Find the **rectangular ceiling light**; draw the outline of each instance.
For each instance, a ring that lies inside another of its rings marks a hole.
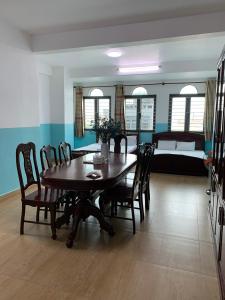
[[[118,69],[120,73],[126,74],[145,73],[157,71],[159,70],[159,66],[155,65],[153,67],[153,65],[151,66],[146,66],[130,67],[119,67],[119,69]]]

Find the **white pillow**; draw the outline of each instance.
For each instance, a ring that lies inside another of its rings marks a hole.
[[[137,136],[135,135],[130,135],[132,136],[127,136],[127,142],[128,146],[136,146],[137,144]]]
[[[176,148],[176,141],[170,140],[158,140],[158,149],[161,150],[175,150]]]
[[[195,149],[195,142],[177,142],[176,150],[187,151],[194,151]]]
[[[130,146],[137,146],[137,136],[135,135],[131,135],[133,136],[127,136],[127,145]],[[125,146],[125,141],[123,138],[121,141],[121,146]],[[110,145],[114,145],[115,143],[114,144],[114,139],[111,138],[110,141]]]

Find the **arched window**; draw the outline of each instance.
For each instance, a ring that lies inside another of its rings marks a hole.
[[[89,96],[83,97],[84,109],[84,123],[85,129],[92,129],[93,125],[93,122],[95,122],[100,118],[104,118],[108,119],[111,118],[111,109],[110,111],[111,103],[111,97],[109,96],[104,96],[102,90],[98,88],[95,88],[90,91]]]
[[[147,95],[147,90],[143,87],[138,87],[134,89],[132,93],[132,95]]]
[[[180,92],[180,94],[198,94],[198,92],[195,86],[191,85],[186,85],[188,86],[183,87]]]
[[[96,88],[94,89],[90,92],[90,96],[95,97],[99,97],[103,96],[103,91],[100,89]]]
[[[135,130],[148,131],[154,131],[155,125],[156,98],[156,95],[148,95],[147,90],[143,87],[140,86],[135,88],[132,93],[133,94],[125,97],[125,120],[126,130],[132,130],[137,131]]]
[[[196,87],[192,85],[186,85],[181,89],[180,94],[174,95],[170,95],[169,114],[169,129],[172,131],[182,131],[199,132],[203,132],[204,119],[205,101],[205,94],[198,94]]]

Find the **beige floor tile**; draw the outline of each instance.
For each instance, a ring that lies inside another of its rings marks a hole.
[[[151,219],[150,224],[146,224],[146,223],[142,225],[143,230],[146,230],[155,233],[159,233],[164,234],[173,235],[185,238],[189,238],[191,239],[198,240],[198,224],[196,219],[188,218],[187,217],[175,216],[169,215],[160,217],[159,213],[158,215],[152,215]]]
[[[199,240],[202,241],[208,242],[212,242],[212,234],[209,222],[204,223],[200,222],[198,222],[198,228]]]
[[[213,300],[220,299],[217,280],[214,278],[189,272],[148,264],[141,262],[135,262],[129,266],[129,272],[130,276],[125,276],[121,278],[118,299],[134,299],[136,300],[140,299],[160,300],[171,299],[176,300],[180,299],[185,300]]]
[[[208,198],[206,194],[207,178],[184,176],[174,176],[162,174],[152,174],[151,183],[151,200],[150,211],[146,212],[144,222],[140,225],[139,211],[135,211],[137,230],[136,236],[132,234],[132,222],[120,220],[112,220],[116,234],[113,238],[100,229],[96,221],[92,218],[81,224],[73,249],[66,249],[65,244],[71,226],[64,226],[58,232],[58,237],[56,241],[51,240],[51,232],[49,227],[33,224],[25,224],[25,236],[19,236],[19,224],[21,209],[20,197],[17,193],[10,197],[4,197],[0,202],[0,300],[23,299],[102,300],[130,300],[134,299],[167,300],[213,300],[219,299],[219,293],[215,261],[211,239],[211,230],[208,215]],[[31,218],[35,217],[35,209],[29,208],[26,217]]]
[[[54,299],[55,300],[65,300],[71,295],[67,293],[63,293],[63,292],[59,290],[51,289],[50,287],[46,288],[44,288],[38,285],[22,280],[14,278],[1,275],[0,276],[0,288],[1,292],[0,297],[1,300],[38,300],[43,299],[50,300]]]
[[[168,238],[163,239],[161,260],[160,261],[162,265],[168,266],[173,268],[185,270],[195,272],[200,272],[200,260],[199,247],[199,243],[200,242],[187,239],[167,237]]]
[[[201,242],[199,243],[200,247],[200,256],[201,272],[204,274],[217,277],[217,270],[216,263],[215,259],[214,248],[213,244],[205,242]]]

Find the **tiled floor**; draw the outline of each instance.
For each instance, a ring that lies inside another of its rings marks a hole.
[[[20,201],[18,195],[0,200],[0,300],[9,299],[64,299],[91,300],[126,299],[174,300],[178,299],[187,300],[211,300],[220,298],[214,255],[207,209],[208,197],[205,193],[207,186],[207,178],[153,174],[151,182],[151,207],[150,212],[146,214],[144,223],[139,224],[139,216],[137,212],[137,234],[132,236],[132,227],[129,221],[112,221],[117,234],[112,238],[105,233],[99,231],[99,227],[93,219],[81,225],[77,239],[73,249],[66,249],[65,243],[68,232],[67,226],[58,231],[58,240],[54,241],[50,239],[50,228],[39,225],[25,224],[25,236],[19,236]]]

